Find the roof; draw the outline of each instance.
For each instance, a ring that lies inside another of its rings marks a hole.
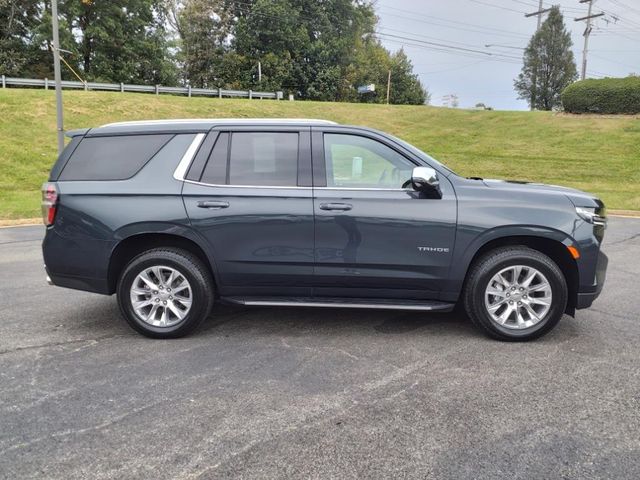
[[[151,133],[170,132],[174,133],[181,132],[205,132],[216,126],[227,125],[263,125],[267,126],[276,125],[314,126],[331,125],[335,125],[335,123],[327,120],[313,119],[279,118],[224,118],[222,119],[177,119],[155,120],[135,121],[111,123],[94,128],[89,131],[88,135],[122,134],[133,133]]]

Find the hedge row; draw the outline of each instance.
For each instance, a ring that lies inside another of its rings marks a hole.
[[[625,78],[590,79],[576,82],[566,87],[562,94],[562,101],[565,111],[572,113],[628,114],[640,114],[640,77],[632,76]]]

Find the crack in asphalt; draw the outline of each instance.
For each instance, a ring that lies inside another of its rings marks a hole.
[[[374,405],[394,398],[417,386],[420,382],[415,380],[409,385],[401,385],[388,394],[377,398],[369,399],[370,394],[381,389],[402,381],[413,375],[418,375],[425,378],[424,369],[435,368],[433,360],[429,359],[410,363],[403,367],[398,368],[378,379],[356,386],[352,391],[346,390],[335,394],[331,401],[325,399],[324,406],[317,410],[311,408],[298,419],[283,428],[280,428],[273,434],[251,440],[241,447],[225,455],[217,463],[195,470],[205,454],[204,450],[215,436],[203,439],[196,448],[201,451],[174,477],[184,479],[200,479],[230,462],[239,456],[247,453],[257,446],[276,439],[288,434],[313,427],[323,422],[329,421],[339,415],[343,415],[355,408],[360,408],[364,405]]]
[[[53,342],[44,344],[27,346],[20,346],[13,349],[4,350],[0,350],[0,355],[2,355],[22,351],[53,347],[69,345],[69,344],[89,342],[97,342],[110,339],[121,337],[133,337],[138,335],[132,334],[117,334],[100,337],[84,339],[79,339],[60,342]]]
[[[605,247],[608,246],[622,244],[640,237],[640,233],[636,234],[635,234],[627,238],[609,243],[606,244]]]
[[[99,424],[79,429],[70,429],[53,433],[49,435],[45,435],[28,441],[15,444],[8,447],[0,451],[0,455],[3,455],[8,452],[33,445],[47,439],[64,437],[69,435],[80,434],[103,429],[113,425],[131,416],[154,407],[155,407],[164,401],[159,401],[130,411],[107,420]]]
[[[41,239],[33,239],[31,240],[18,240],[12,241],[0,242],[0,245],[6,245],[11,244],[22,243],[39,242],[43,240]]]
[[[624,315],[623,315],[605,311],[590,307],[589,310],[605,315],[611,316],[613,317],[631,321],[636,320],[638,320]]]

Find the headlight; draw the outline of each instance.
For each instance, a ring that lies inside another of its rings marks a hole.
[[[576,212],[580,218],[592,224],[602,226],[606,226],[606,214],[604,208],[582,207],[576,207]]]

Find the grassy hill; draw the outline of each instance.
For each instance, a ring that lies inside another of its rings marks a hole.
[[[395,134],[438,158],[462,175],[535,181],[573,186],[600,195],[611,209],[640,209],[640,119],[632,117],[573,116],[546,112],[501,112],[454,110],[420,106],[399,106],[258,100],[229,100],[96,92],[65,92],[65,127],[69,129],[101,125],[108,122],[139,119],[206,117],[300,117],[329,119],[342,123],[370,126]],[[39,216],[40,187],[56,157],[54,91],[6,89],[0,92],[0,219]]]

